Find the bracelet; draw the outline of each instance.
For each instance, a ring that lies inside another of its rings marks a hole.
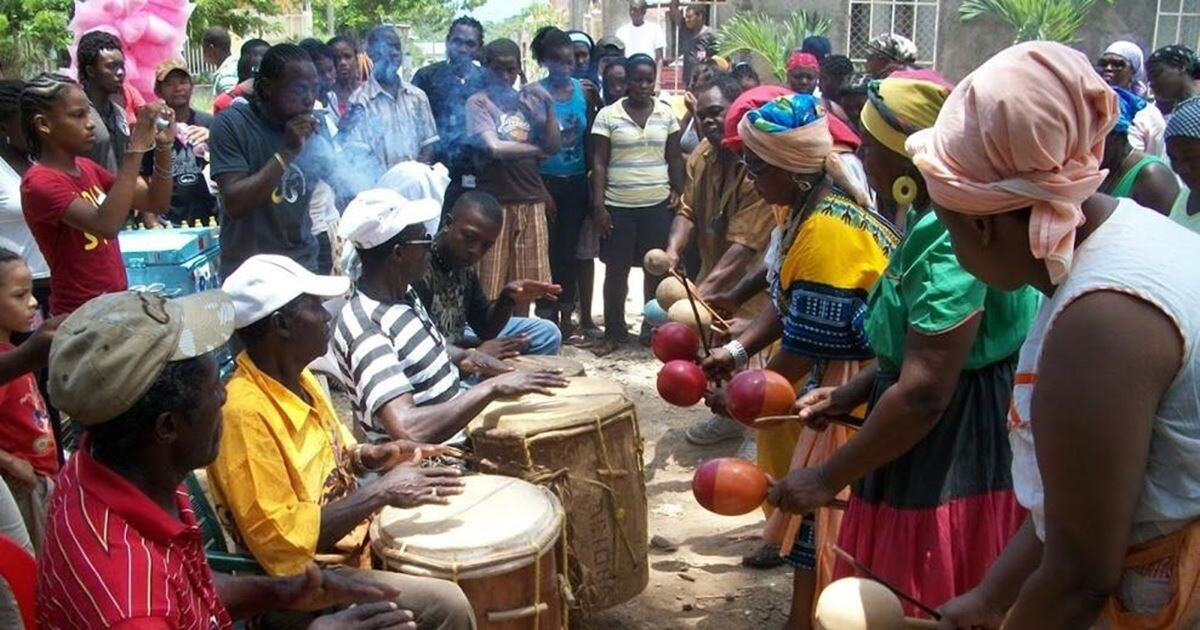
[[[160,143],[155,142],[155,148],[159,151],[167,151],[172,149],[174,142]]]
[[[150,152],[155,146],[150,146],[144,149],[136,149],[131,147],[127,147],[125,154],[144,154]]]
[[[158,176],[169,179],[173,177],[173,170],[162,168],[156,162],[153,167],[153,175]]]
[[[283,158],[279,152],[275,152],[273,156],[280,166],[282,170],[286,171],[289,167],[288,162]]]
[[[733,357],[735,368],[740,368],[745,367],[748,362],[748,355],[746,350],[743,345],[739,341],[735,339],[721,347],[729,352]]]

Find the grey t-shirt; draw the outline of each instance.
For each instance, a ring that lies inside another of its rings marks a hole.
[[[89,116],[94,126],[95,141],[88,157],[93,161],[116,175],[127,149],[130,132],[122,107],[114,104],[110,109],[110,115],[107,120],[94,105],[89,106]]]
[[[286,255],[310,270],[317,271],[318,244],[313,234],[309,206],[314,187],[322,177],[323,155],[329,155],[330,146],[323,138],[315,136],[307,141],[303,151],[287,169],[266,204],[239,218],[231,218],[222,204],[220,212],[221,236],[221,275],[225,278],[250,256],[264,253]],[[210,175],[215,180],[220,174],[231,173],[254,174],[264,167],[284,145],[284,128],[269,119],[253,102],[236,102],[216,116],[210,131]]]

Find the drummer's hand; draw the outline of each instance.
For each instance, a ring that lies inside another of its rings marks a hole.
[[[393,468],[368,487],[378,484],[377,491],[383,493],[383,498],[386,505],[401,508],[409,508],[427,504],[449,504],[449,496],[461,494],[463,485],[459,469],[448,467],[439,467],[421,468],[405,464]]]
[[[1004,620],[1006,611],[1001,607],[994,604],[980,586],[960,596],[949,601],[939,608],[942,618],[938,626],[939,630],[955,630],[959,628],[973,629],[980,628],[988,630],[1000,628]]]
[[[500,360],[516,357],[529,346],[531,340],[528,336],[520,335],[522,336],[498,337],[485,341],[476,348],[479,352],[483,353]]]
[[[568,381],[561,373],[549,371],[514,371],[486,381],[493,389],[494,397],[508,397],[531,393],[538,393],[548,395],[553,395],[552,388],[567,387]]]
[[[405,439],[401,439],[379,444],[370,444],[361,446],[361,463],[366,469],[375,470],[388,470],[403,463],[417,463],[424,459],[436,457],[446,454],[449,450],[447,446],[422,443]]]
[[[846,405],[838,402],[837,387],[821,387],[812,390],[799,398],[794,405],[793,410],[809,427],[819,431],[827,428],[831,418],[849,413],[850,409],[845,409]]]
[[[735,369],[735,364],[733,356],[729,351],[722,347],[716,347],[711,349],[710,354],[702,360],[701,366],[708,378],[712,381],[717,382],[729,379]]]
[[[803,468],[792,470],[781,480],[772,484],[766,500],[784,512],[799,515],[807,514],[819,507],[830,503],[837,495],[839,488],[833,488],[819,468]]]
[[[297,611],[317,611],[342,604],[393,600],[400,594],[398,589],[368,578],[361,574],[320,569],[315,563],[309,562],[303,574],[271,581],[275,584],[275,608]]]
[[[485,377],[490,377],[514,371],[512,367],[504,363],[495,356],[477,349],[472,349],[467,351],[465,356],[460,363],[460,367],[464,372],[480,374]]]
[[[537,300],[546,300],[555,301],[562,292],[562,286],[551,283],[524,279],[510,282],[502,288],[501,296],[514,302],[531,302]]]
[[[384,601],[354,606],[338,612],[319,617],[310,624],[307,630],[416,630],[415,616],[412,611],[400,609],[395,602]]]

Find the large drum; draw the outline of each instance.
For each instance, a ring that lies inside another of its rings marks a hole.
[[[567,514],[567,537],[570,574],[575,597],[573,605],[585,614],[628,601],[644,590],[649,580],[647,505],[641,440],[635,407],[619,384],[595,378],[572,378],[568,387],[550,396],[532,394],[510,400],[492,402],[468,427],[478,466],[482,471],[517,476],[532,482],[549,486],[561,499]]]
[[[509,477],[490,475],[464,476],[464,494],[452,497],[448,505],[428,505],[410,509],[385,508],[371,525],[372,548],[387,569],[413,575],[452,580],[461,587],[472,604],[481,630],[550,630],[567,628],[567,608],[563,602],[567,590],[566,579],[559,568],[565,565],[565,546],[561,544],[564,519],[562,504],[548,489]]]
[[[518,371],[534,371],[547,370],[556,371],[567,377],[585,376],[585,368],[581,362],[566,357],[542,355],[521,355],[504,361]]]

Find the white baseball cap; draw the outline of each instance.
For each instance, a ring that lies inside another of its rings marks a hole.
[[[323,298],[335,298],[345,295],[350,289],[350,281],[347,277],[324,276],[313,273],[286,256],[265,254],[260,254],[247,259],[224,281],[222,288],[232,299],[235,312],[235,328],[241,329],[272,314],[293,300],[303,295],[311,295]]]
[[[338,235],[361,249],[371,249],[387,242],[411,225],[422,224],[437,218],[441,212],[441,204],[431,199],[409,200],[395,190],[382,188],[361,191],[348,205],[339,222]]]

